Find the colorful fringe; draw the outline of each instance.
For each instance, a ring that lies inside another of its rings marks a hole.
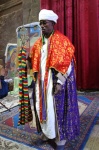
[[[28,88],[27,73],[26,57],[26,51],[23,47],[19,52],[18,58],[19,62],[19,120],[18,125],[21,125],[19,124],[24,125],[25,123],[29,123],[27,122],[32,121],[32,117],[33,118],[30,104],[29,95]]]

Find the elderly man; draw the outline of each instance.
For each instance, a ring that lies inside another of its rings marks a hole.
[[[37,141],[39,142],[37,143],[42,143],[48,139],[54,139],[56,144],[56,150],[64,150],[65,144],[67,140],[71,140],[75,138],[79,133],[79,115],[77,99],[76,87],[75,72],[75,62],[74,51],[75,51],[74,47],[67,37],[58,31],[54,31],[54,26],[57,22],[58,16],[52,10],[48,10],[44,9],[40,11],[39,15],[39,19],[42,32],[42,34],[40,38],[36,41],[31,50],[31,55],[30,55],[32,62],[32,66],[34,78],[34,81],[33,96],[36,119],[37,127],[38,131],[42,131],[43,136],[42,138],[42,142]]]

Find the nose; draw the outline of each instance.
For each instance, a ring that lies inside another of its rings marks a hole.
[[[41,26],[40,24],[41,30],[45,29],[45,27],[43,24]]]
[[[41,25],[40,23],[41,28],[45,27],[44,26],[43,22]]]

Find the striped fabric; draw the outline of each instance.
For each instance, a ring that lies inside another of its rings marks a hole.
[[[27,76],[27,72],[26,57],[26,51],[23,47],[19,52],[18,58],[19,62],[19,120],[18,125],[21,125],[19,124],[24,125],[26,123],[27,123],[32,120],[32,116],[33,118],[30,104],[29,96],[28,85]]]

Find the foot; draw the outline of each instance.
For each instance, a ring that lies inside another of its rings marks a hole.
[[[38,139],[35,141],[33,143],[38,146],[45,144],[47,141],[48,143],[48,140],[44,140],[39,138],[40,139]]]
[[[57,145],[55,150],[65,150],[65,145]]]
[[[39,137],[38,135],[37,141],[36,139],[33,143],[35,143],[33,144],[39,146],[46,143],[46,141],[47,143],[49,139],[42,133]]]

